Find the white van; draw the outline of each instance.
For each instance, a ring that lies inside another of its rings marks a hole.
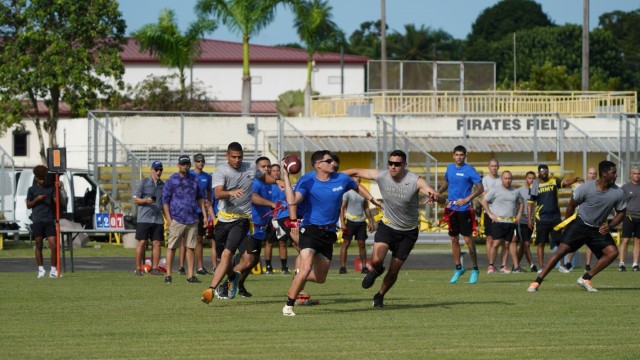
[[[105,194],[89,175],[86,170],[69,169],[60,175],[60,182],[66,191],[68,198],[67,206],[62,212],[61,217],[81,224],[88,229],[94,228],[95,222],[95,214],[100,212],[100,198]],[[28,188],[34,184],[34,175],[32,169],[7,169],[0,173],[0,209],[4,214],[5,222],[16,222],[21,230],[28,230],[28,226],[32,223],[30,218],[31,210],[26,208],[26,199]],[[7,192],[14,183],[15,191],[11,193]],[[7,186],[2,184],[12,184]]]

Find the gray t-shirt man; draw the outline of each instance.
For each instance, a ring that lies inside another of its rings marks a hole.
[[[353,190],[350,190],[343,195],[343,201],[347,204],[345,217],[348,221],[353,222],[365,222],[366,218],[364,208],[364,203],[365,199]]]
[[[573,198],[579,206],[577,211],[579,216],[588,226],[599,227],[606,222],[608,216],[613,208],[617,212],[624,210],[628,204],[623,190],[613,183],[610,188],[603,192],[598,189],[596,185],[596,181],[592,180],[583,184],[574,191]]]
[[[621,188],[624,192],[626,196],[627,202],[626,214],[630,216],[635,219],[640,218],[640,184],[634,184],[629,182],[624,184]]]
[[[521,215],[521,217],[519,223],[522,224],[528,224],[528,216],[529,218],[528,209],[528,202],[527,204],[529,197],[529,187],[525,185],[520,187],[517,190],[520,196],[520,201],[524,202],[523,203],[523,209]]]
[[[134,198],[146,199],[144,198],[156,197],[155,201],[149,204],[142,204],[138,205],[137,223],[163,224],[164,222],[162,208],[163,208],[162,197],[164,182],[158,179],[155,183],[151,177],[141,180],[134,193]]]
[[[378,172],[377,182],[383,199],[383,213],[384,217],[388,222],[384,223],[395,230],[406,231],[414,229],[419,226],[419,198],[417,185],[418,175],[409,171],[401,181],[397,182],[393,180],[388,170]]]
[[[244,192],[241,196],[235,198],[229,197],[219,200],[218,205],[218,221],[225,222],[232,222],[236,221],[240,218],[250,217],[252,208],[253,181],[256,175],[261,176],[262,172],[254,164],[247,162],[242,162],[239,169],[234,169],[227,163],[220,166],[213,175],[213,188],[222,185],[226,191],[230,191],[243,188]]]
[[[494,177],[490,174],[485,176],[482,179],[482,184],[485,191],[491,190],[491,189],[499,187],[502,185],[501,178],[500,176]]]
[[[489,204],[489,208],[492,214],[499,218],[496,222],[513,223],[515,222],[515,218],[518,213],[518,205],[522,200],[519,190],[513,187],[506,188],[501,185],[492,189],[486,194],[484,198]]]

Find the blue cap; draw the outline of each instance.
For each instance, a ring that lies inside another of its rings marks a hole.
[[[162,162],[158,161],[153,161],[150,168],[155,169],[163,167],[163,166]]]

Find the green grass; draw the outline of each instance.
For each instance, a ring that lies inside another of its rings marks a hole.
[[[340,275],[331,273],[326,284],[308,284],[306,290],[322,303],[318,306],[294,308],[298,316],[289,318],[281,315],[290,276],[251,276],[246,285],[255,297],[212,302],[209,306],[200,302],[200,295],[207,285],[186,284],[183,277],[176,277],[173,284],[162,284],[162,277],[135,277],[129,272],[86,272],[68,273],[61,279],[36,279],[32,272],[0,275],[0,311],[2,319],[1,358],[64,359],[134,358],[139,359],[175,358],[322,359],[425,359],[574,359],[636,359],[640,350],[637,338],[640,315],[637,306],[640,290],[638,272],[619,273],[610,267],[593,281],[599,292],[589,294],[575,284],[579,272],[567,274],[551,273],[536,294],[525,292],[534,274],[482,275],[477,286],[462,282],[449,286],[450,271],[428,270],[402,272],[395,287],[385,297],[386,309],[371,309],[371,298],[380,281],[370,291],[360,288],[361,274]]]

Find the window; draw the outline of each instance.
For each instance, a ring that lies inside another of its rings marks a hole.
[[[262,82],[262,76],[251,76],[251,84],[261,84]]]
[[[18,132],[13,132],[13,156],[27,156],[28,142],[28,138],[29,132],[25,131]]]
[[[341,76],[329,76],[328,79],[328,83],[331,84],[341,84]]]

